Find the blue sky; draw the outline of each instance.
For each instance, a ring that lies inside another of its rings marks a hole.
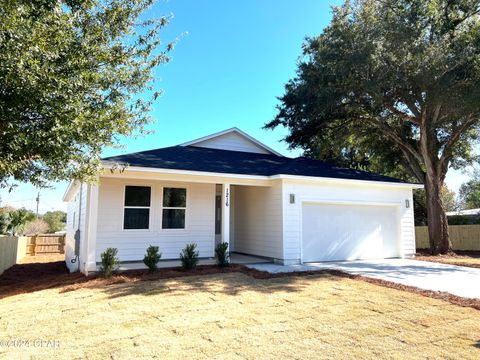
[[[295,1],[287,0],[171,0],[158,2],[148,13],[157,16],[173,14],[173,19],[164,32],[165,42],[181,37],[172,55],[172,61],[158,69],[156,87],[164,92],[152,109],[153,124],[148,127],[156,133],[140,138],[122,139],[123,149],[105,149],[104,156],[162,147],[180,143],[228,128],[236,126],[283,154],[291,156],[299,155],[298,151],[289,151],[281,140],[286,134],[285,130],[264,131],[261,127],[275,116],[276,97],[282,95],[284,84],[294,75],[298,58],[301,54],[301,45],[305,37],[319,34],[331,19],[331,5],[339,5],[342,1],[310,0]],[[35,208],[35,198],[38,190],[28,184],[21,184],[11,193],[0,189],[2,205],[9,204],[16,207]],[[68,183],[52,183],[53,189],[41,189],[40,212],[66,208],[61,199]],[[456,190],[466,176],[458,172],[450,172],[447,178],[448,186]]]

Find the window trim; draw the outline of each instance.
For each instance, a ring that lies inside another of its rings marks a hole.
[[[161,185],[160,213],[160,232],[184,232],[188,231],[188,219],[189,197],[189,187],[186,185],[169,184]],[[185,189],[186,194],[185,199],[185,207],[163,207],[164,193],[164,188]],[[181,210],[185,210],[184,228],[163,228],[163,209]]]
[[[154,196],[153,197],[154,188],[152,185],[140,184],[134,184],[128,183],[123,185],[122,209],[122,220],[120,224],[122,231],[131,232],[148,232],[152,230],[152,213],[153,205],[152,207]],[[148,228],[142,229],[127,229],[123,226],[125,226],[125,208],[140,209],[148,209],[149,213]],[[125,206],[126,187],[150,187],[150,206]]]

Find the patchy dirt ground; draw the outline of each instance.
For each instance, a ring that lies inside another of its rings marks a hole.
[[[27,340],[40,339],[50,341],[59,347],[28,347],[20,348],[0,346],[0,357],[7,358],[27,357],[113,359],[150,358],[231,358],[290,358],[307,359],[330,358],[352,359],[365,358],[449,358],[478,359],[480,355],[480,312],[471,308],[456,306],[446,302],[357,280],[324,274],[266,279],[258,279],[242,273],[226,273],[101,285],[74,289],[62,287],[11,296],[0,301],[0,340],[19,339]]]
[[[445,255],[438,255],[434,256],[429,254],[428,250],[417,250],[417,253],[415,257],[416,260],[428,261],[461,266],[480,268],[480,251],[457,251],[451,254]]]

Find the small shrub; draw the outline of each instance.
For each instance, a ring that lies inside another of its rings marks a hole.
[[[180,258],[182,263],[182,267],[186,269],[190,269],[195,268],[198,262],[199,252],[195,249],[197,248],[197,244],[193,243],[191,244],[187,244],[180,254]]]
[[[224,242],[218,244],[215,248],[216,262],[219,267],[224,267],[229,265],[229,257],[228,248],[229,244]]]
[[[148,267],[151,272],[155,271],[157,269],[157,265],[161,258],[162,253],[159,253],[159,247],[150,245],[147,249],[146,254],[143,260],[144,264]]]
[[[103,274],[106,277],[110,277],[114,271],[118,270],[118,266],[119,260],[117,256],[118,252],[118,248],[108,248],[103,252],[101,254],[101,260],[102,264],[100,270]]]

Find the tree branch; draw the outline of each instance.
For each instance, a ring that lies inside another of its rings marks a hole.
[[[432,119],[432,125],[433,125],[438,121],[440,114],[440,113],[442,106],[443,105],[439,104],[435,106]]]
[[[473,116],[469,116],[464,123],[457,127],[457,128],[452,134],[450,138],[445,145],[441,156],[439,160],[437,171],[443,176],[447,173],[449,163],[452,157],[454,147],[458,142],[462,134],[471,126],[477,121],[477,117]]]
[[[420,153],[409,144],[404,142],[402,138],[385,122],[380,120],[375,120],[375,123],[380,126],[380,129],[393,141],[402,149],[403,149],[409,153],[421,164],[425,161],[424,160]]]
[[[405,103],[409,109],[414,115],[414,116],[418,118],[421,114],[414,102],[412,102],[408,100],[406,100]]]
[[[386,105],[387,109],[394,114],[399,116],[408,121],[414,123],[418,125],[419,123],[418,119],[416,117],[408,115],[408,114],[402,111],[397,109],[394,105]]]
[[[404,166],[406,171],[409,172],[412,177],[416,178],[419,182],[423,182],[425,174],[419,163],[416,160],[410,153],[403,149],[400,149],[400,150],[404,156],[401,160],[400,160],[403,165]]]

